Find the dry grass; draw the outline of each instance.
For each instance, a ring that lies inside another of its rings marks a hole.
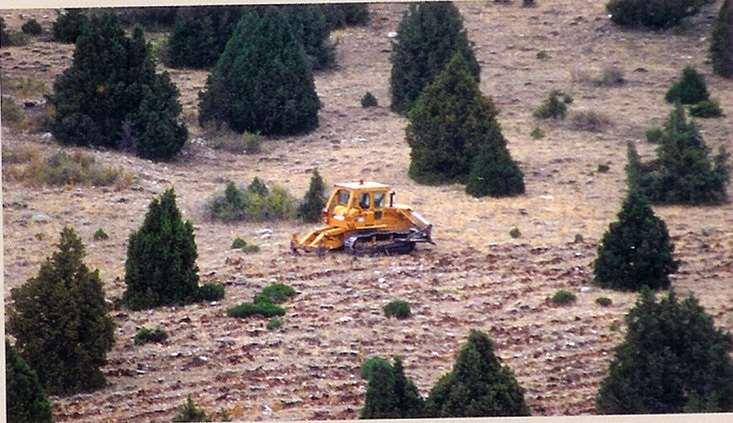
[[[592,110],[581,110],[570,113],[570,128],[574,130],[594,132],[604,132],[611,124],[611,119],[604,113]]]
[[[2,75],[0,81],[4,94],[11,94],[15,96],[26,97],[40,97],[50,93],[48,86],[44,81],[32,78],[22,77],[16,78],[5,75]]]

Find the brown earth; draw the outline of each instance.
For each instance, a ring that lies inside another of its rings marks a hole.
[[[356,418],[366,389],[358,374],[361,361],[371,355],[404,355],[406,371],[424,394],[450,368],[457,350],[471,327],[487,331],[496,342],[499,355],[515,370],[534,415],[594,414],[593,398],[624,327],[614,330],[636,298],[631,294],[590,288],[596,243],[617,213],[624,190],[625,143],[635,141],[643,157],[652,157],[654,148],[643,140],[646,128],[662,122],[670,107],[663,100],[664,92],[686,63],[693,64],[706,75],[710,90],[729,114],[733,112],[733,83],[712,75],[706,56],[710,26],[720,4],[716,2],[680,29],[663,32],[623,31],[610,23],[600,1],[558,0],[530,8],[490,3],[459,4],[482,67],[482,89],[502,109],[499,117],[511,151],[526,175],[527,194],[516,198],[475,200],[457,185],[434,187],[417,185],[406,176],[410,150],[404,141],[405,120],[389,111],[389,31],[395,31],[405,5],[373,4],[370,26],[336,31],[338,71],[316,74],[317,91],[323,102],[320,127],[310,135],[267,141],[260,156],[235,155],[209,149],[197,126],[190,124],[193,140],[178,162],[157,164],[115,152],[92,152],[100,161],[120,166],[139,176],[133,186],[124,190],[85,187],[35,188],[4,177],[5,296],[37,272],[64,225],[74,225],[87,244],[89,265],[101,271],[109,298],[118,298],[123,290],[126,238],[142,221],[148,202],[170,184],[175,186],[183,212],[195,223],[202,279],[226,282],[227,298],[219,303],[137,312],[114,310],[117,340],[104,369],[110,385],[94,393],[53,399],[57,421],[167,421],[189,393],[207,410],[229,409],[235,418],[247,419]],[[421,247],[409,256],[357,258],[333,253],[324,259],[288,255],[289,234],[309,228],[296,222],[226,225],[205,220],[201,209],[206,198],[222,188],[224,178],[247,182],[255,176],[286,186],[298,196],[306,190],[310,169],[317,168],[330,182],[363,178],[392,184],[401,202],[413,205],[435,225],[436,246]],[[714,207],[656,207],[655,212],[666,220],[682,265],[672,284],[678,293],[694,292],[721,328],[733,329],[733,212],[731,203]],[[0,64],[5,77],[31,77],[49,82],[70,62],[72,47],[35,40],[31,45],[0,50]],[[534,141],[529,134],[536,123],[530,114],[551,89],[565,89],[576,98],[570,110],[592,109],[607,114],[613,125],[600,133],[574,131],[567,123],[539,123],[547,137]],[[227,307],[248,300],[270,281],[286,282],[300,292],[289,304],[282,330],[266,332],[264,319],[238,320],[224,316]],[[186,116],[194,123],[197,91],[203,86],[206,72],[169,70],[182,92]],[[700,120],[707,145],[732,148],[730,118]],[[27,143],[49,151],[59,148],[38,134],[3,129],[3,150]],[[142,326],[162,325],[172,336],[166,344],[133,345],[132,336]],[[623,68],[627,82],[619,87],[598,87],[587,80],[609,64]],[[380,307],[396,296],[412,303],[414,317],[403,321],[385,319]],[[2,11],[11,29],[19,29],[22,16],[35,16],[47,29],[54,17],[53,10]],[[263,250],[250,256],[228,249],[235,235],[255,240]],[[545,299],[560,287],[577,292],[577,304],[555,307]],[[363,110],[358,99],[371,90],[382,106]],[[613,299],[613,306],[604,309],[593,302],[602,295]],[[91,240],[98,227],[110,234],[108,241]],[[260,239],[255,231],[271,227],[272,237]],[[31,219],[38,212],[51,218],[47,224]],[[523,236],[512,240],[508,231],[516,226]],[[598,173],[598,164],[609,164],[610,172]],[[535,58],[542,49],[550,55],[546,61]],[[584,242],[573,243],[576,234],[583,235]]]

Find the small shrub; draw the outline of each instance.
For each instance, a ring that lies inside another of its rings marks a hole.
[[[717,100],[705,100],[690,106],[689,112],[691,116],[702,118],[714,118],[723,116],[723,113]]]
[[[285,314],[285,309],[277,305],[263,301],[262,302],[252,303],[243,303],[228,309],[226,314],[230,317],[242,318],[254,316],[270,317],[281,316]]]
[[[207,422],[211,420],[207,415],[203,409],[199,408],[189,395],[187,398],[186,403],[178,407],[177,414],[173,417],[172,422]]]
[[[238,249],[246,253],[255,253],[260,251],[259,246],[248,242],[241,238],[237,237],[233,242],[231,248],[234,249]]]
[[[363,108],[374,107],[378,106],[378,104],[377,100],[373,95],[371,92],[367,92],[361,99],[361,105]]]
[[[596,304],[597,304],[603,307],[607,307],[611,305],[612,305],[612,301],[610,298],[604,297],[599,297],[595,300]]]
[[[22,32],[28,35],[35,36],[40,35],[43,30],[41,26],[35,19],[31,18],[24,23],[21,27]]]
[[[298,209],[298,215],[306,222],[314,223],[320,221],[325,204],[327,200],[325,194],[325,183],[317,169],[314,170],[309,183],[309,188],[304,197]]]
[[[2,147],[2,164],[5,166],[19,164],[24,164],[33,161],[39,161],[41,156],[41,152],[39,148],[34,145],[22,144],[10,146],[4,145]]]
[[[565,305],[576,302],[577,296],[571,292],[566,290],[561,289],[556,291],[552,297],[551,300],[554,304],[559,305]]]
[[[256,295],[254,301],[256,303],[263,302],[267,302],[275,304],[279,304],[284,302],[296,295],[296,291],[290,286],[280,283],[276,283],[268,286],[263,289],[260,294]]]
[[[6,75],[0,75],[1,80],[0,84],[4,93],[22,97],[41,97],[49,93],[49,89],[47,84],[44,81],[32,78],[20,78],[10,77]]]
[[[567,112],[567,105],[572,103],[572,97],[557,90],[552,90],[547,99],[535,110],[534,115],[536,118],[543,119],[553,118],[554,119],[564,119]]]
[[[663,136],[663,132],[662,128],[657,127],[653,127],[653,128],[648,129],[645,134],[647,142],[652,143],[659,143]]]
[[[536,140],[539,139],[544,138],[545,135],[541,128],[540,129],[537,125],[532,131],[530,134],[532,138]]]
[[[404,319],[410,317],[411,313],[410,306],[407,302],[400,300],[395,299],[391,301],[383,307],[384,313],[387,318],[394,317],[398,319]]]
[[[253,133],[246,130],[242,135],[243,145],[244,143],[244,149],[246,154],[258,154],[261,152],[261,148],[262,136],[257,133]]]
[[[701,102],[709,99],[709,94],[704,77],[692,66],[686,66],[683,70],[682,74],[679,80],[674,83],[667,92],[665,97],[666,101],[670,103],[693,104]]]
[[[24,123],[26,122],[26,115],[23,109],[16,103],[14,99],[8,96],[2,96],[0,102],[0,112],[3,126],[14,128],[22,128]]]
[[[623,70],[615,66],[610,66],[603,69],[599,78],[595,81],[597,85],[606,86],[614,86],[621,85],[625,83],[624,75],[623,74]]]
[[[109,237],[107,233],[101,228],[100,228],[94,233],[93,238],[96,241],[106,240],[110,238]]]
[[[198,288],[197,298],[201,301],[211,302],[214,301],[218,301],[224,298],[225,294],[225,289],[223,284],[219,283],[205,283]]]
[[[571,116],[571,129],[594,132],[601,132],[607,128],[611,123],[609,118],[605,114],[591,110],[581,110],[583,111],[574,112]]]
[[[515,227],[509,231],[509,235],[513,238],[515,239],[521,237],[521,233],[519,229]]]
[[[661,1],[639,0],[610,0],[606,6],[608,12],[611,16],[611,20],[618,25],[634,27],[641,26],[652,28],[667,28],[679,24],[683,18],[697,13],[702,2],[698,0],[669,0]]]
[[[6,26],[4,19],[0,16],[0,47],[17,46],[22,46],[28,44],[29,38],[26,33],[20,32],[8,32]]]
[[[232,182],[228,183],[224,192],[213,196],[208,202],[206,207],[209,215],[212,219],[221,220],[226,222],[239,221],[261,221],[290,219],[295,217],[297,212],[296,201],[285,189],[278,186],[269,188],[256,178],[248,188],[239,188]]]
[[[534,0],[523,0],[522,5],[524,7],[535,7],[536,5],[536,1]]]
[[[600,173],[605,173],[609,171],[610,170],[610,166],[606,164],[599,164],[597,168],[597,171]]]
[[[149,329],[145,327],[140,328],[134,336],[134,342],[136,345],[140,345],[148,343],[161,343],[165,341],[168,337],[167,332],[161,328],[157,327],[153,329]]]
[[[282,325],[282,319],[278,317],[273,317],[273,318],[269,320],[266,326],[267,330],[274,330],[279,329]]]

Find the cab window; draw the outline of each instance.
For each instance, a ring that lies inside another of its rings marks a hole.
[[[350,192],[345,190],[339,190],[336,197],[336,201],[337,205],[345,206],[349,205],[348,204],[350,196]]]
[[[384,192],[375,192],[374,195],[374,207],[377,208],[382,208],[384,205],[385,196],[386,196]]]
[[[368,193],[362,193],[360,196],[359,202],[359,206],[363,209],[369,209],[370,205],[370,194]]]

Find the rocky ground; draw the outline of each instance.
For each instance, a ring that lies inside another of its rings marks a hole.
[[[643,157],[651,157],[655,147],[643,141],[645,129],[664,120],[670,108],[663,100],[664,92],[686,63],[695,65],[705,74],[711,92],[728,114],[733,113],[733,83],[712,75],[705,57],[709,31],[719,1],[679,29],[663,32],[626,31],[611,25],[600,1],[556,0],[531,8],[487,2],[459,4],[482,67],[481,88],[502,109],[499,117],[511,151],[526,175],[527,195],[503,199],[472,199],[457,185],[434,187],[417,185],[406,176],[410,150],[404,141],[405,120],[389,111],[389,32],[395,31],[405,5],[373,4],[370,26],[336,31],[338,70],[316,74],[316,87],[323,102],[320,128],[309,135],[266,141],[259,156],[238,155],[208,149],[206,135],[195,124],[197,93],[206,79],[206,72],[169,70],[180,89],[193,140],[179,160],[163,165],[114,152],[92,152],[99,161],[123,168],[137,177],[127,189],[82,187],[40,188],[3,176],[4,296],[35,274],[65,225],[73,225],[87,244],[89,265],[100,270],[110,299],[122,295],[126,238],[141,222],[149,201],[169,185],[175,186],[183,213],[195,224],[202,280],[225,282],[228,294],[222,302],[136,312],[114,309],[117,341],[104,370],[110,385],[97,392],[53,399],[57,421],[167,421],[189,393],[209,412],[227,408],[234,417],[244,419],[317,419],[356,418],[366,388],[359,376],[359,365],[368,355],[403,355],[407,372],[424,394],[451,365],[470,328],[482,329],[496,341],[498,354],[515,370],[534,415],[594,414],[593,398],[615,347],[622,339],[623,317],[636,297],[593,287],[591,266],[598,241],[618,211],[624,190],[625,143],[635,141]],[[329,182],[364,178],[393,185],[399,202],[410,204],[435,224],[435,246],[421,247],[409,256],[357,258],[333,253],[325,258],[289,256],[287,248],[291,233],[310,229],[299,222],[227,225],[206,220],[203,202],[229,179],[248,183],[254,175],[284,186],[299,197],[306,190],[310,170],[317,167]],[[733,330],[733,203],[714,207],[654,207],[667,223],[682,267],[672,280],[679,294],[695,293],[719,326]],[[49,82],[70,63],[73,47],[37,40],[28,46],[0,50],[2,77],[30,77]],[[607,114],[612,124],[602,132],[576,131],[567,123],[539,123],[547,137],[534,141],[529,134],[536,124],[531,113],[552,89],[564,89],[576,98],[570,110],[593,110]],[[283,328],[272,332],[265,330],[266,319],[237,320],[225,316],[225,308],[248,299],[273,280],[290,284],[300,293],[288,303]],[[42,134],[2,128],[2,150],[30,144],[46,152],[60,148]],[[700,121],[707,145],[732,147],[730,118]],[[19,29],[23,17],[34,16],[48,29],[55,16],[53,10],[0,11],[11,29]],[[172,337],[164,344],[133,345],[132,338],[139,326],[163,326]],[[412,303],[413,317],[403,321],[385,319],[380,307],[396,296]],[[609,64],[622,68],[627,82],[619,87],[599,87],[590,80]],[[576,304],[558,308],[546,299],[560,287],[577,293]],[[228,248],[236,235],[257,242],[263,251],[248,255]],[[378,108],[362,109],[358,100],[368,90],[381,102]],[[606,309],[594,303],[598,296],[610,297],[614,304]],[[111,239],[94,242],[92,234],[102,227]],[[521,238],[509,237],[513,226],[521,230]],[[609,165],[609,172],[598,172],[599,163]],[[541,50],[550,58],[536,59]]]

